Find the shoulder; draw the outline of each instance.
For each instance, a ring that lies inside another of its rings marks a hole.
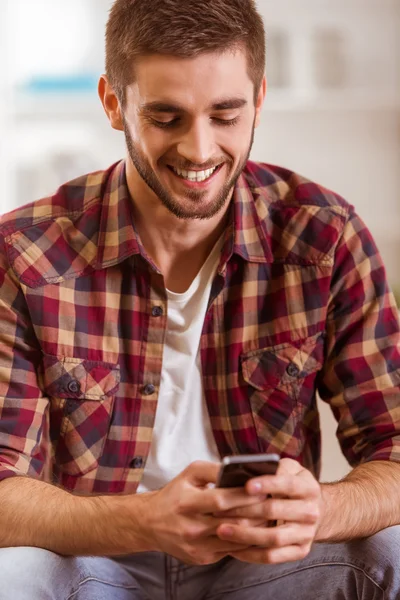
[[[62,185],[55,194],[18,208],[2,216],[0,220],[0,231],[1,257],[7,268],[10,266],[21,283],[33,288],[50,283],[56,283],[90,273],[96,268],[102,220],[107,216],[103,210],[103,206],[112,193],[117,199],[119,187],[119,174],[123,172],[122,163],[118,163],[107,170],[94,172],[77,178]]]
[[[298,263],[310,263],[333,264],[335,251],[349,220],[354,212],[354,207],[338,194],[289,169],[273,165],[248,161],[243,174],[245,187],[250,190],[260,227],[268,241],[275,260],[289,260]]]
[[[338,214],[346,215],[351,211],[352,207],[343,197],[329,189],[293,171],[283,167],[259,162],[248,161],[243,174],[247,183],[257,197],[262,199],[271,208],[278,208],[282,210],[288,207],[319,207],[334,211]]]
[[[54,194],[29,203],[15,209],[5,214],[0,217],[0,235],[6,237],[16,232],[48,222],[58,221],[64,218],[75,222],[89,212],[94,215],[101,205],[104,188],[111,172],[115,165],[106,170],[101,170],[83,175],[60,186]]]

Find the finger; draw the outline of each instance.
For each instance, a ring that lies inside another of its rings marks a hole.
[[[234,509],[240,507],[250,506],[254,504],[259,503],[265,500],[265,496],[250,496],[242,486],[241,488],[228,488],[224,489],[220,488],[211,489],[207,488],[199,489],[192,489],[190,493],[184,495],[181,500],[181,508],[185,511],[207,514],[211,514]]]
[[[231,524],[238,525],[242,527],[254,527],[267,526],[267,523],[265,519],[261,519],[233,518],[220,519],[220,524]]]
[[[315,533],[315,527],[306,525],[300,525],[287,524],[280,526],[271,528],[251,527],[243,527],[232,524],[226,525],[224,524],[217,528],[217,534],[220,539],[233,541],[236,543],[266,547],[282,547],[297,544],[302,545],[310,542],[314,539]]]
[[[217,518],[231,518],[254,519],[275,520],[282,520],[290,522],[296,522],[312,524],[318,521],[320,514],[318,503],[312,501],[270,498],[266,500],[262,503],[258,503],[247,507],[242,507],[228,511],[214,514]]]
[[[305,470],[303,466],[295,460],[287,458],[282,458],[279,462],[277,472],[278,475],[287,474],[297,475],[299,473],[303,470]]]
[[[232,552],[241,551],[249,548],[249,544],[244,544],[231,541],[221,540],[218,536],[213,536],[207,539],[207,552],[208,550],[212,553],[220,552],[226,554]],[[198,546],[201,547],[201,545]]]
[[[209,483],[216,483],[218,476],[220,468],[220,463],[214,463],[206,461],[194,461],[180,474],[191,483],[196,486],[203,486]]]
[[[241,544],[234,541],[228,540],[221,540],[218,536],[214,535],[209,537],[205,540],[199,540],[196,542],[190,542],[192,546],[196,546],[201,553],[205,550],[212,554],[219,552],[226,554],[230,552],[236,552],[247,549],[249,547],[248,544]]]
[[[234,553],[230,553],[230,556],[244,562],[266,564],[276,564],[294,561],[301,560],[307,556],[311,549],[311,545],[302,545],[304,546],[294,545],[288,546],[281,548],[264,549],[250,548]]]
[[[191,522],[187,527],[190,535],[194,539],[199,539],[217,536],[217,529],[223,524],[232,524],[239,525],[243,527],[249,527],[266,526],[264,519],[217,519],[210,515],[197,515],[195,523]]]
[[[251,479],[246,483],[245,488],[246,492],[250,495],[270,494],[273,496],[281,496],[296,499],[315,499],[320,497],[320,486],[309,471],[304,470],[300,475],[295,476],[286,474],[270,476],[263,476]]]
[[[245,545],[222,542],[217,538],[210,538],[207,542],[207,544],[190,544],[182,548],[185,554],[185,562],[191,564],[207,564],[214,563],[233,553],[238,553],[249,548]]]

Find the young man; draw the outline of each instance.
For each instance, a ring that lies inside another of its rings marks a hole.
[[[263,23],[251,0],[116,0],[107,25],[107,74],[100,78],[99,95],[112,127],[125,132],[127,160],[62,186],[55,195],[5,214],[0,223],[0,491],[1,599],[211,599],[399,598],[400,480],[399,323],[377,248],[351,205],[333,193],[285,169],[247,161],[266,92]],[[335,412],[341,446],[354,469],[341,483],[319,485],[320,437],[315,397],[317,391]],[[221,456],[275,451],[282,457],[277,475],[253,479],[243,488],[215,488]],[[268,520],[278,520],[277,527],[266,527]]]

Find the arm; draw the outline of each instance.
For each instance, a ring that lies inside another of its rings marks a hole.
[[[278,527],[271,528],[221,524],[217,531],[219,538],[245,544],[253,547],[231,554],[240,560],[257,563],[278,563],[302,559],[309,553],[313,542],[343,542],[370,536],[387,527],[400,524],[400,509],[398,501],[400,494],[400,464],[381,461],[373,461],[358,466],[340,482],[319,485],[310,472],[302,467],[294,460],[285,458],[281,460],[277,475],[254,478],[245,485],[248,495],[271,494],[272,498],[250,507],[227,511],[218,515],[233,518],[262,518],[266,520],[278,520]]]
[[[0,547],[29,546],[44,548],[63,555],[115,555],[146,551],[149,543],[143,532],[142,516],[147,494],[131,496],[78,497],[47,483],[25,477],[13,477],[0,482]]]
[[[38,381],[37,374],[42,358],[41,350],[33,327],[25,298],[16,276],[8,263],[4,242],[0,234],[0,481],[20,475],[27,475],[37,478],[44,477],[46,464],[48,459],[48,421],[49,401],[40,388]]]
[[[220,540],[216,533],[218,527],[224,520],[211,516],[214,511],[259,503],[259,498],[250,498],[244,491],[209,489],[207,483],[216,483],[219,468],[218,464],[199,462],[192,464],[166,486],[158,491],[134,495],[114,495],[87,497],[73,495],[50,484],[25,477],[13,477],[0,483],[0,547],[29,546],[44,548],[62,555],[82,555],[107,556],[128,554],[147,551],[159,551],[173,555],[188,563],[205,564],[216,562],[230,553],[246,548],[244,544]]]
[[[123,553],[128,547],[133,551],[143,550],[145,546],[139,534],[131,533],[128,541],[127,531],[138,532],[137,520],[143,498],[130,498],[128,511],[128,502],[117,497],[97,498],[76,497],[54,486],[37,479],[44,477],[49,454],[48,437],[49,401],[40,388],[37,375],[42,357],[40,346],[36,337],[24,295],[15,274],[8,264],[4,245],[0,237],[0,503],[0,547],[15,546],[37,546],[65,554]]]
[[[400,464],[381,461],[374,461],[358,466],[345,477],[341,482],[322,484],[322,503],[320,524],[314,541],[321,542],[341,542],[363,537],[367,537],[387,527],[400,524],[400,504],[398,500],[400,496]]]
[[[283,562],[302,558],[310,551],[312,541],[343,541],[371,535],[384,528],[400,523],[400,340],[397,307],[387,285],[384,266],[374,243],[366,227],[351,208],[346,223],[336,249],[326,327],[327,332],[326,357],[324,367],[319,376],[318,389],[321,399],[329,403],[338,422],[337,434],[343,452],[354,469],[342,482],[319,485],[312,475],[291,459],[282,459],[277,476],[257,480],[260,486],[258,493],[272,494],[273,498],[258,506],[243,510],[229,511],[225,516],[247,518],[262,517],[284,523],[271,530],[264,529],[221,526],[218,531],[221,538],[266,547],[262,549],[236,553],[235,557],[252,562]],[[247,486],[249,494],[257,479]]]
[[[317,389],[321,399],[329,404],[338,423],[337,436],[343,453],[352,467],[371,461],[387,461],[400,462],[400,333],[398,309],[388,286],[384,265],[374,242],[367,228],[355,213],[351,210],[336,250],[326,324],[326,342],[324,366],[318,377]]]
[[[45,478],[49,455],[49,400],[42,391],[38,374],[43,357],[24,294],[36,294],[31,289],[24,290],[8,261],[3,241],[0,234],[0,515],[0,547],[17,546],[35,546],[66,555],[116,555],[147,551],[162,551],[173,555],[186,562],[201,564],[215,562],[243,545],[219,540],[215,531],[221,520],[210,515],[219,509],[249,503],[244,493],[237,499],[228,491],[208,489],[206,483],[215,483],[219,466],[208,463],[192,466],[161,490],[142,495],[114,495],[85,497],[71,494],[39,479]],[[43,310],[39,299],[34,297],[30,305],[38,310]]]
[[[354,470],[340,482],[322,485],[322,519],[316,538],[321,541],[341,541],[370,535],[388,526],[400,523],[399,495],[400,489],[400,364],[400,343],[398,311],[387,284],[385,270],[379,253],[366,227],[353,211],[350,215],[336,250],[331,289],[331,298],[327,322],[327,359],[321,375],[319,390],[321,398],[330,404],[338,423],[337,435],[343,452]]]

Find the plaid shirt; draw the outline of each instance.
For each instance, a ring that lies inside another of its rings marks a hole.
[[[249,162],[236,186],[218,268],[213,283],[201,337],[201,355],[204,393],[219,454],[274,452],[297,460],[319,477],[320,437],[316,392],[331,406],[338,423],[338,440],[351,466],[367,460],[400,460],[400,362],[398,312],[386,281],[384,267],[369,232],[352,207],[339,196],[283,168]],[[55,195],[10,212],[0,220],[0,478],[21,475],[47,479],[77,494],[134,493],[141,478],[151,442],[161,376],[168,299],[161,274],[148,257],[135,231],[125,176],[124,161],[105,171],[90,174],[62,186]]]

